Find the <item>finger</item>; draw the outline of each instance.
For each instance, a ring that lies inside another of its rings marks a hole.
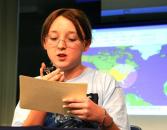
[[[56,78],[52,78],[61,72],[62,71],[58,68],[52,72],[48,74],[43,77],[44,80],[48,80],[55,81],[53,80],[58,78],[54,77]]]
[[[40,75],[42,78],[43,75],[43,71],[45,67],[46,69],[46,66],[44,62],[41,63],[40,71]]]
[[[82,120],[89,120],[89,118],[83,115],[75,115]]]
[[[63,74],[61,73],[59,73],[55,75],[48,80],[55,81],[60,81],[60,77],[61,78]]]
[[[61,82],[63,82],[65,78],[64,75],[64,71],[63,73],[59,80]]]
[[[63,108],[74,109],[79,109],[88,108],[88,104],[86,103],[68,103],[70,104],[65,104],[64,103]]]
[[[72,114],[77,116],[81,116],[81,115],[86,117],[88,114],[88,110],[84,109],[71,109],[73,110],[68,110],[67,113]]]
[[[76,117],[80,118],[81,120],[85,120],[88,119],[84,116],[80,116],[80,115]]]
[[[50,73],[49,73],[48,77],[52,77],[62,72],[61,71],[58,67],[57,69],[53,71]]]
[[[63,101],[65,103],[82,103],[87,101],[89,99],[85,98],[75,98],[69,97],[71,98],[64,98]]]
[[[83,110],[82,109],[80,110],[70,110],[66,112],[69,114],[74,115],[79,118],[83,120],[89,120],[89,118],[88,114],[84,114]]]

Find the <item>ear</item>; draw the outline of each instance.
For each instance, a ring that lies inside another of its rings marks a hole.
[[[91,41],[85,41],[83,49],[83,52],[86,52],[90,47]]]
[[[43,42],[43,47],[46,51],[47,47],[47,46],[45,42]]]

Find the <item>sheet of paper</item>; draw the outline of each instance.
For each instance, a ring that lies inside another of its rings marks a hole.
[[[19,78],[20,80],[20,107],[26,109],[31,109],[49,112],[64,114],[68,114],[66,112],[67,110],[62,107],[63,105],[62,99],[65,98],[72,97],[77,98],[81,98],[86,97],[87,85],[88,84],[82,83],[69,83],[54,81],[48,81],[40,79],[30,77],[21,75]]]

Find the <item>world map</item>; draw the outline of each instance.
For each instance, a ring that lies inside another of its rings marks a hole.
[[[128,107],[136,107],[159,106],[163,106],[167,105],[167,44],[161,45],[155,44],[151,45],[149,44],[148,46],[144,45],[125,46],[105,47],[94,47],[90,48],[88,52],[84,53],[82,60],[83,64],[85,65],[99,70],[108,73],[116,79],[124,90],[125,94],[126,103]]]
[[[160,24],[158,25],[149,25],[118,27],[103,27],[92,30],[93,37],[91,45],[88,51],[83,54],[82,61],[85,65],[99,70],[108,73],[115,78],[120,85],[123,89],[125,94],[125,98],[128,112],[128,114],[133,115],[167,115],[167,24]]]

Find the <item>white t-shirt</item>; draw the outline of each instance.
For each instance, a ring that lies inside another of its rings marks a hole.
[[[124,94],[122,89],[114,79],[109,74],[98,71],[90,68],[86,68],[84,72],[82,74],[75,78],[67,81],[65,82],[72,82],[87,83],[88,85],[87,93],[98,93],[98,97],[99,97],[98,101],[98,105],[99,105],[106,109],[107,111],[113,119],[114,121],[121,130],[129,130],[128,118],[127,113],[126,106],[124,98]],[[12,126],[22,126],[23,123],[27,117],[30,111],[31,110],[20,108],[19,103],[18,103],[15,109],[14,115],[12,123]]]

